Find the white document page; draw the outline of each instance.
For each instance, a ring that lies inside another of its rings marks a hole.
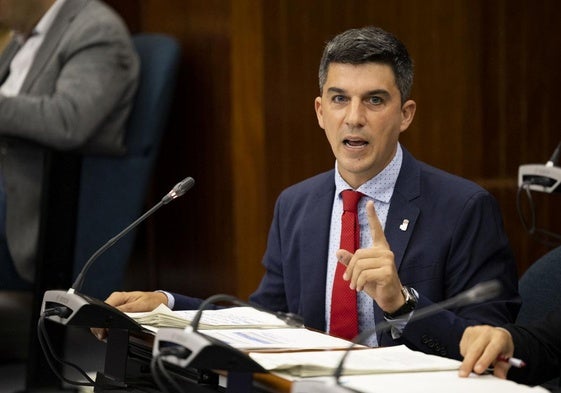
[[[482,392],[505,393],[545,393],[549,391],[539,386],[533,387],[498,378],[491,375],[481,375],[472,374],[467,378],[460,378],[457,371],[436,371],[432,372],[408,373],[399,375],[391,374],[376,374],[357,376],[346,376],[340,379],[344,387],[355,389],[360,392],[369,393],[403,393],[477,393]]]
[[[202,334],[211,336],[236,348],[244,350],[294,350],[339,349],[347,349],[351,344],[349,341],[324,334],[303,328],[284,328],[282,329],[229,329],[207,330],[201,331]]]
[[[456,360],[428,354],[412,350],[403,345],[398,346],[378,348],[360,349],[350,351],[344,363],[343,374],[394,373],[416,371],[458,370],[461,363]],[[250,353],[250,356],[267,370],[285,373],[298,377],[303,377],[327,375],[332,375],[342,359],[344,351],[334,351],[330,352],[320,351],[309,351],[307,352],[277,353]]]
[[[290,326],[273,314],[250,307],[232,307],[216,310],[203,310],[198,329],[246,328],[285,328]],[[175,311],[171,310],[165,305],[161,304],[157,308],[150,312],[128,313],[126,314],[141,325],[147,325],[155,327],[174,327],[183,328],[190,324],[198,312],[197,310],[179,310]]]

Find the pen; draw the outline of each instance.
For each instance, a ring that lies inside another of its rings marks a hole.
[[[507,357],[503,355],[499,355],[497,358],[498,361],[506,362],[510,364],[512,366],[517,368],[521,368],[526,366],[526,363],[522,360],[517,358],[511,357]]]

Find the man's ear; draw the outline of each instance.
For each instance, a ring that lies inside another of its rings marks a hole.
[[[323,115],[322,102],[322,98],[320,97],[316,97],[314,103],[316,114],[318,121],[319,126],[323,129],[324,129]]]
[[[406,130],[409,126],[413,120],[415,114],[416,108],[416,102],[412,100],[407,100],[402,106],[401,110],[402,114],[402,120],[400,130],[402,132]]]

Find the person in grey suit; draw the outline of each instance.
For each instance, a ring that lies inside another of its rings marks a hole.
[[[5,0],[0,2],[0,23],[13,29],[13,38],[0,57],[0,194],[0,206],[6,216],[0,215],[0,247],[6,248],[0,258],[0,289],[14,289],[28,285],[34,280],[37,253],[43,180],[46,154],[49,150],[66,151],[88,154],[118,155],[125,152],[124,130],[136,90],[139,71],[139,61],[126,26],[113,10],[99,0]],[[11,269],[12,279],[4,272]]]

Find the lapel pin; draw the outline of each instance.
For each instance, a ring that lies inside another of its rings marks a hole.
[[[405,231],[407,230],[409,224],[409,220],[408,219],[404,219],[402,223],[399,227],[400,230]]]

